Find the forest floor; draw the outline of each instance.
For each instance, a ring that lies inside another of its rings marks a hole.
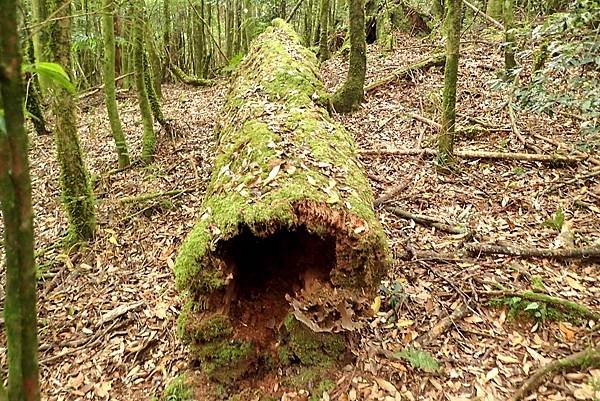
[[[114,173],[115,157],[102,97],[89,97],[80,102],[79,130],[90,169],[95,176],[99,228],[96,240],[80,251],[66,252],[57,246],[67,227],[59,202],[58,170],[51,137],[32,137],[31,154],[34,191],[36,239],[40,269],[39,301],[42,392],[45,400],[147,400],[160,393],[172,378],[189,369],[187,356],[175,333],[181,300],[174,286],[172,269],[179,245],[194,225],[210,173],[215,136],[212,129],[226,90],[226,81],[205,89],[165,85],[163,110],[175,122],[179,136],[174,140],[162,138],[155,164]],[[336,388],[314,399],[367,400],[499,400],[509,398],[526,378],[544,364],[600,342],[600,333],[590,331],[587,320],[512,318],[508,307],[493,307],[488,302],[499,288],[511,293],[540,287],[545,293],[600,310],[600,265],[594,262],[469,255],[462,246],[472,238],[450,234],[400,218],[381,207],[377,209],[395,255],[394,268],[382,284],[380,312],[365,325],[353,349],[356,361],[335,374]],[[475,240],[544,248],[559,247],[559,231],[544,224],[561,209],[576,246],[589,246],[600,237],[600,178],[575,179],[594,168],[589,162],[561,166],[519,161],[462,160],[453,174],[439,174],[430,156],[362,156],[376,197],[398,184],[405,186],[388,204],[469,228]],[[387,85],[369,96],[359,112],[346,116],[334,116],[354,135],[360,149],[434,147],[436,129],[407,115],[412,112],[439,122],[443,70],[435,68]],[[464,37],[459,75],[458,125],[469,125],[468,116],[484,121],[491,129],[457,139],[457,149],[525,152],[524,144],[513,134],[504,94],[490,90],[489,82],[503,66],[499,44],[476,37]],[[532,136],[537,133],[571,146],[581,142],[577,121],[562,115],[551,117],[517,112],[516,123],[524,138],[549,155],[557,148]],[[600,396],[600,370],[552,376],[530,398],[541,400],[582,400]],[[403,361],[387,359],[382,351],[398,351],[461,307],[468,311],[424,347],[443,367],[439,373],[426,373]],[[412,63],[433,49],[429,43],[401,35],[393,52],[385,53],[370,45],[368,82],[382,76],[394,68]],[[139,154],[141,129],[135,95],[125,93],[119,100],[122,121],[134,156]],[[322,75],[331,91],[345,76],[346,62],[339,56],[323,64]],[[144,203],[121,203],[125,197],[179,189],[184,191]],[[304,400],[317,390],[309,383],[303,392],[280,394],[282,400]],[[0,333],[0,366],[6,367],[5,337]],[[540,305],[529,306],[535,312],[545,312]]]

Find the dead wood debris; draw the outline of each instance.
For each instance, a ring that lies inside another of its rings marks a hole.
[[[550,249],[526,247],[520,247],[508,245],[480,244],[466,244],[465,249],[469,252],[476,255],[487,254],[497,254],[521,257],[527,258],[530,257],[548,258],[563,259],[591,259],[600,258],[600,247],[565,248],[557,249]]]
[[[396,80],[404,79],[421,70],[425,70],[435,66],[443,66],[445,63],[445,53],[437,53],[431,55],[408,66],[399,68],[395,70],[390,74],[379,80],[365,86],[365,93],[368,94],[387,84]]]

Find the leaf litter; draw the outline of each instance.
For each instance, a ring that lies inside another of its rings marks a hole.
[[[200,216],[200,205],[214,156],[214,122],[226,90],[225,81],[213,87],[196,90],[167,84],[163,104],[166,115],[175,116],[181,135],[174,142],[162,137],[155,164],[113,173],[115,154],[101,97],[88,98],[80,106],[79,131],[89,167],[95,179],[99,225],[97,239],[82,250],[66,252],[56,243],[66,232],[66,221],[59,204],[58,170],[51,137],[32,136],[31,151],[37,258],[39,269],[39,341],[43,400],[118,400],[147,399],[159,394],[173,377],[189,369],[186,353],[176,336],[176,320],[182,305],[174,286],[172,270],[178,246]],[[570,299],[595,310],[600,310],[600,268],[596,262],[522,259],[500,256],[473,257],[461,251],[465,236],[454,236],[398,218],[381,207],[377,211],[389,237],[396,261],[373,303],[374,317],[364,326],[351,328],[357,333],[352,347],[357,361],[336,373],[336,388],[316,396],[323,400],[493,400],[510,398],[517,386],[541,365],[600,341],[600,335],[590,330],[589,322],[513,320],[508,309],[491,307],[483,294],[496,289],[529,290],[537,285],[550,295]],[[588,164],[557,168],[536,163],[473,160],[461,162],[460,170],[450,176],[437,173],[432,161],[418,156],[388,157],[364,157],[363,164],[376,194],[382,194],[396,183],[408,181],[406,188],[390,200],[390,204],[470,228],[478,241],[496,241],[542,247],[560,246],[561,225],[571,227],[569,241],[577,246],[591,245],[600,238],[599,179],[572,180],[591,171]],[[360,149],[427,147],[435,143],[436,129],[407,115],[411,112],[438,121],[444,72],[435,68],[392,83],[370,95],[357,113],[337,117],[355,137]],[[479,150],[525,151],[523,146],[510,130],[510,119],[501,94],[492,92],[487,83],[503,65],[497,43],[464,36],[459,80],[458,123],[466,126],[473,117],[499,129],[457,138],[457,147]],[[541,400],[591,400],[598,395],[599,370],[551,376],[530,398]],[[431,50],[416,39],[402,34],[397,39],[399,50],[382,55],[375,45],[369,45],[369,82],[397,66],[410,64]],[[569,145],[581,139],[568,117],[517,114],[522,135],[538,133]],[[119,99],[121,117],[134,159],[140,153],[141,129],[135,97],[130,92]],[[413,342],[466,303],[468,315],[452,322],[449,328],[422,349],[410,347]],[[120,198],[176,189],[190,189],[178,196],[154,201],[149,205],[119,205]],[[321,72],[331,92],[344,76],[347,62],[336,57],[324,64]],[[249,185],[266,186],[297,167],[282,160],[272,164],[266,179]],[[289,393],[277,382],[273,390],[285,400],[303,400],[314,388]],[[415,249],[454,257],[443,260],[406,255],[406,241]],[[335,171],[343,166],[320,166],[331,173],[329,185],[322,188],[337,203]],[[0,332],[0,366],[6,370],[6,336]],[[546,142],[535,141],[536,146],[551,155],[555,149]],[[4,251],[0,248],[0,269],[4,271]],[[394,354],[399,358],[382,357],[381,350]],[[319,185],[309,174],[307,185]],[[347,305],[334,305],[343,314]],[[297,306],[299,317],[307,312]],[[304,163],[313,163],[309,154]],[[249,190],[239,186],[231,190]]]

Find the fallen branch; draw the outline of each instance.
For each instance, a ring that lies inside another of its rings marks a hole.
[[[531,133],[532,136],[555,146],[556,146],[557,150],[561,148],[566,149],[566,145],[552,139],[536,133]],[[595,165],[600,166],[600,160],[593,157],[588,153],[582,152],[576,149],[572,149],[572,153],[580,157],[585,159],[591,163]]]
[[[177,66],[172,64],[167,68],[174,74],[177,79],[186,84],[191,86],[200,87],[209,86],[213,84],[213,80],[204,79],[187,75],[186,73]]]
[[[529,149],[535,152],[541,152],[540,148],[528,142],[522,134],[517,124],[515,112],[511,102],[508,102],[508,110],[511,126],[512,131],[517,137],[524,147]]]
[[[552,155],[521,153],[498,152],[476,151],[471,151],[467,150],[463,151],[458,150],[454,152],[454,156],[466,159],[480,159],[503,160],[513,160],[535,162],[558,163],[578,163],[585,159],[573,157],[558,155]],[[375,155],[379,156],[390,155],[420,155],[437,156],[437,151],[433,149],[368,149],[359,151],[360,155]]]
[[[450,328],[456,321],[461,319],[468,313],[469,309],[468,304],[462,303],[449,315],[441,320],[437,323],[429,330],[414,340],[415,345],[418,345],[422,347],[430,344],[442,334]]]
[[[445,223],[438,219],[428,216],[417,214],[413,214],[411,213],[396,207],[385,207],[386,210],[401,218],[412,220],[419,224],[424,225],[430,226],[445,232],[453,234],[467,234],[468,230],[465,228],[458,225],[450,225]]]
[[[486,244],[466,244],[464,249],[473,254],[497,254],[521,257],[535,257],[561,259],[579,259],[600,258],[600,247],[569,248],[559,249],[536,248],[509,246]]]
[[[120,199],[119,202],[121,205],[133,203],[141,203],[161,197],[167,196],[168,197],[179,195],[184,193],[188,193],[193,191],[193,189],[177,189],[169,191],[161,192],[149,193],[137,196],[125,197]]]
[[[387,191],[378,198],[374,200],[373,204],[374,208],[376,208],[381,205],[392,199],[407,188],[410,183],[410,179],[403,182]]]
[[[291,19],[292,19],[304,0],[298,0],[298,1],[288,16],[285,21],[286,23],[290,23]]]
[[[94,88],[92,88],[80,95],[79,95],[78,99],[80,100],[84,98],[88,97],[98,92],[104,88],[106,84],[102,84]],[[124,74],[116,78],[115,79],[115,83],[125,78],[134,74],[134,72]]]
[[[466,0],[463,0],[464,4],[468,7],[472,9],[476,14],[476,15],[480,15],[487,21],[499,29],[503,31],[505,30],[504,26],[499,22],[485,13],[480,10],[475,6]]]
[[[396,69],[390,74],[381,79],[370,84],[365,87],[365,93],[369,93],[387,84],[396,80],[403,79],[409,76],[413,73],[419,70],[425,70],[434,66],[443,66],[445,63],[445,54],[441,53],[437,53],[429,56],[419,61],[414,64]]]
[[[537,370],[530,378],[525,381],[512,397],[510,401],[520,401],[535,389],[541,385],[544,378],[549,375],[578,369],[596,368],[600,367],[600,347],[597,346],[588,348],[584,350],[573,354],[561,359],[556,360],[547,364],[543,367]]]
[[[112,321],[125,314],[140,307],[140,306],[144,305],[145,301],[139,301],[134,303],[130,304],[121,305],[114,309],[108,312],[101,316],[100,320],[96,323],[95,327],[98,328],[107,323]]]
[[[501,290],[499,291],[490,291],[479,293],[488,297],[505,298],[510,298],[517,297],[528,301],[537,302],[541,302],[563,310],[567,310],[584,318],[593,320],[600,323],[600,312],[595,311],[583,305],[564,299],[548,295],[543,293],[533,292],[532,291],[518,292]]]

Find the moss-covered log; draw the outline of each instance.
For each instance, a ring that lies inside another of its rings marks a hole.
[[[281,20],[275,20],[269,29],[257,39],[234,75],[230,92],[219,119],[217,156],[202,208],[200,220],[181,248],[175,268],[177,286],[188,298],[179,322],[179,333],[202,363],[204,371],[212,378],[222,382],[230,382],[277,362],[327,365],[340,356],[345,347],[343,332],[354,330],[359,317],[367,313],[369,300],[389,262],[387,241],[372,207],[373,198],[368,182],[361,169],[352,137],[329,117],[324,86],[317,77],[317,60],[313,53],[301,46],[297,35]]]

